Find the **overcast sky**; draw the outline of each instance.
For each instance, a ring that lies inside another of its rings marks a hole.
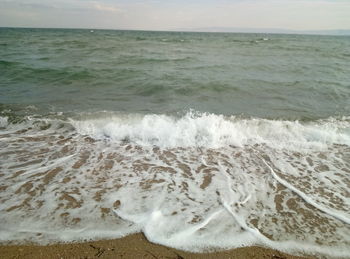
[[[156,30],[170,30],[220,27],[239,28],[273,28],[297,30],[317,30],[350,29],[350,0],[214,0],[127,0],[103,0],[99,1],[79,0],[0,0],[0,27],[43,27],[127,29]]]

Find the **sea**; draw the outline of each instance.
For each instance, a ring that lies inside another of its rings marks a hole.
[[[30,29],[0,28],[0,242],[4,244],[32,243],[45,244],[119,238],[140,231],[152,242],[192,252],[207,252],[254,245],[260,245],[291,253],[344,258],[350,256],[350,36],[177,32],[59,29]]]

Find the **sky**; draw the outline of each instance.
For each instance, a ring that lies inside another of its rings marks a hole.
[[[350,0],[212,0],[108,0],[92,1],[88,0],[0,0],[0,27],[89,28],[150,30],[219,30],[223,28],[277,29],[296,30],[323,30],[350,29]]]

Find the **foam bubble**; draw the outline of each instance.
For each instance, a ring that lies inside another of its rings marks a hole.
[[[1,142],[0,159],[0,241],[29,241],[41,243],[64,241],[79,241],[87,239],[115,238],[141,230],[150,241],[181,249],[198,252],[213,249],[225,249],[255,244],[264,245],[288,252],[304,252],[345,257],[350,251],[350,228],[348,222],[350,208],[348,187],[349,179],[349,120],[345,118],[306,122],[247,119],[210,114],[197,114],[189,113],[180,118],[164,115],[122,115],[113,114],[95,117],[89,115],[79,119],[70,119],[69,123],[65,121],[33,118],[21,124],[10,125],[0,133]]]
[[[98,139],[110,139],[116,141],[128,141],[132,143],[144,146],[152,146],[153,145],[165,148],[178,147],[196,147],[217,148],[230,145],[241,147],[245,145],[264,144],[277,148],[292,148],[296,150],[308,148],[324,148],[331,144],[350,144],[350,122],[345,119],[336,122],[322,121],[305,123],[301,123],[297,121],[288,121],[257,119],[243,119],[232,116],[226,117],[222,115],[208,114],[201,114],[190,112],[180,118],[163,115],[144,115],[111,116],[94,119],[76,120],[71,120],[71,122],[80,134],[86,134]]]
[[[8,123],[8,119],[9,118],[5,117],[0,116],[0,127],[7,127]]]

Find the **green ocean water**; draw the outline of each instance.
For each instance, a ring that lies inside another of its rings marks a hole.
[[[0,33],[0,104],[2,109],[20,110],[24,107],[33,105],[41,112],[55,111],[74,112],[103,110],[144,113],[174,113],[188,109],[219,114],[254,116],[266,118],[313,119],[350,115],[350,37],[323,36],[216,33],[165,32],[89,30],[39,29],[15,29],[1,28]]]
[[[142,232],[150,242],[195,252],[230,249],[243,246],[260,245],[295,254],[317,255],[321,258],[350,258],[350,37],[338,36],[128,31],[45,29],[22,29],[0,28],[0,243],[37,243],[42,244],[118,238],[136,232]]]

